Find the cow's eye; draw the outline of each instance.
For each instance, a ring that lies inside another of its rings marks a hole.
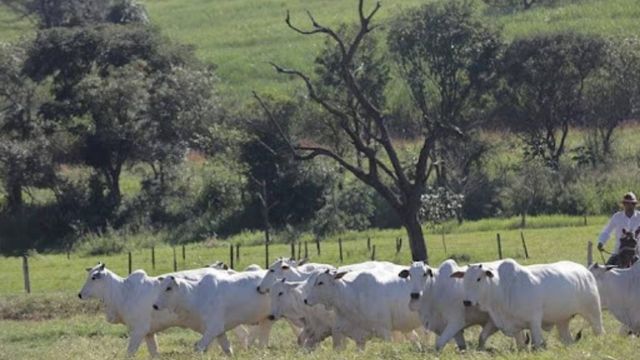
[[[477,282],[480,282],[481,280],[480,276],[478,279],[477,277]]]
[[[168,287],[167,286],[166,291],[171,291],[172,289],[172,287]]]
[[[283,292],[279,292],[278,296],[282,296],[283,294]]]
[[[317,286],[318,284],[318,286],[323,285],[323,282],[318,282]]]
[[[270,269],[270,272],[273,273],[276,271],[274,269]]]
[[[96,276],[92,276],[91,280],[96,280]]]

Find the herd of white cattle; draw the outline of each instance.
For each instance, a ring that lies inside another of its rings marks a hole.
[[[452,260],[445,261],[437,269],[416,261],[408,267],[388,262],[372,261],[335,268],[326,264],[308,263],[282,258],[277,260],[265,271],[255,264],[240,272],[229,270],[220,263],[208,267],[152,277],[139,269],[124,279],[107,269],[103,263],[88,269],[87,281],[78,295],[80,299],[96,298],[103,301],[108,322],[125,324],[129,331],[128,355],[134,355],[144,339],[152,356],[159,354],[155,334],[170,327],[189,328],[203,335],[195,345],[196,351],[204,352],[215,338],[226,355],[233,353],[225,332],[233,330],[244,346],[267,346],[272,325],[281,318],[289,322],[300,346],[310,350],[330,336],[335,349],[343,348],[348,337],[362,350],[367,340],[375,337],[387,340],[409,339],[418,342],[429,330],[437,335],[436,350],[440,350],[453,339],[459,349],[465,349],[464,329],[476,325],[482,326],[478,348],[483,348],[488,338],[498,330],[514,339],[518,349],[528,347],[528,329],[532,347],[544,346],[543,331],[556,327],[561,341],[567,344],[574,342],[568,323],[576,315],[583,317],[590,325],[595,335],[604,334],[601,309],[608,309],[622,324],[626,332],[640,333],[640,262],[627,270],[594,264],[588,268],[572,262],[523,266],[510,259],[461,267]]]

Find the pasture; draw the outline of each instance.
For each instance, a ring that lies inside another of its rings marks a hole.
[[[102,260],[114,271],[122,275],[127,273],[127,254],[93,257],[72,252],[69,260],[65,254],[31,255],[30,262],[32,295],[23,295],[21,262],[20,258],[1,258],[0,263],[3,279],[0,291],[0,359],[68,359],[72,358],[95,359],[124,357],[127,338],[124,326],[106,324],[98,302],[81,302],[76,295],[85,279],[84,268]],[[237,359],[276,358],[292,358],[296,357],[350,359],[365,356],[374,358],[413,359],[417,357],[449,359],[522,359],[612,359],[633,358],[638,339],[619,337],[618,324],[610,315],[605,314],[606,337],[595,338],[588,329],[578,344],[567,347],[561,345],[554,334],[547,333],[548,348],[544,351],[526,353],[516,352],[510,340],[500,334],[489,340],[490,352],[475,351],[478,328],[465,333],[471,347],[463,356],[450,345],[440,355],[433,350],[433,337],[421,349],[408,342],[390,344],[379,341],[368,342],[365,353],[358,352],[351,343],[345,352],[335,353],[328,339],[314,352],[307,354],[297,348],[290,329],[279,322],[273,329],[270,349],[235,349]],[[566,259],[585,264],[586,258],[586,241],[595,239],[607,218],[590,216],[585,227],[583,218],[559,217],[530,218],[530,227],[523,231],[531,259],[525,259],[516,219],[488,220],[466,223],[459,227],[451,225],[446,235],[447,255],[444,250],[440,235],[428,234],[431,261],[434,265],[451,256],[467,259],[471,262],[495,259],[497,255],[496,233],[500,232],[504,257],[513,257],[523,263],[549,262]],[[371,236],[371,243],[376,246],[376,259],[392,261],[406,265],[410,260],[407,244],[396,254],[394,238],[405,236],[402,230],[373,231],[342,235],[345,264],[367,260],[371,255],[366,246],[366,238]],[[214,358],[222,356],[216,344],[202,357],[193,353],[192,346],[200,335],[188,330],[172,329],[159,335],[158,340],[162,357],[168,359]],[[230,261],[227,242],[215,244],[194,244],[186,247],[186,260],[182,259],[180,247],[177,252],[178,269],[198,267],[216,260]],[[142,268],[152,275],[171,271],[173,266],[173,250],[167,246],[155,248],[156,270],[151,269],[150,248],[132,251],[133,269]],[[339,264],[338,245],[336,238],[321,242],[321,255],[317,257],[315,244],[309,243],[309,255],[312,261]],[[237,269],[253,263],[264,265],[264,246],[251,245],[248,239],[235,238],[235,242],[245,241]],[[290,255],[289,244],[275,244],[270,247],[270,258]],[[572,321],[573,333],[587,325],[582,319]],[[135,358],[147,358],[147,350],[142,347]]]

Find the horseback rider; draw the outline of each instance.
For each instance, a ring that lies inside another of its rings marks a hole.
[[[622,199],[623,210],[615,213],[611,218],[609,222],[600,235],[598,241],[597,247],[599,251],[604,251],[604,246],[609,239],[611,232],[615,229],[616,242],[615,249],[612,251],[611,256],[607,261],[607,265],[619,265],[619,258],[620,240],[623,236],[623,230],[634,232],[640,225],[640,211],[636,211],[637,200],[636,195],[632,192],[627,192]]]

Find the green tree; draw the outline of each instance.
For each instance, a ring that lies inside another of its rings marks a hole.
[[[499,115],[507,125],[519,132],[526,145],[525,156],[529,158],[542,158],[553,170],[558,168],[560,159],[565,152],[567,136],[572,125],[578,124],[586,112],[584,100],[585,81],[601,66],[604,56],[604,40],[596,36],[571,33],[553,33],[515,40],[508,48],[504,56],[502,71],[505,81],[504,88],[500,91],[498,102],[500,104]]]
[[[21,73],[22,66],[25,55],[24,49],[16,46],[0,45],[0,174],[6,194],[8,209],[13,212],[21,211],[23,204],[23,192],[29,187],[49,188],[53,186],[56,178],[55,171],[54,149],[46,135],[51,129],[38,113],[40,104],[45,100],[42,89],[35,83]]]

